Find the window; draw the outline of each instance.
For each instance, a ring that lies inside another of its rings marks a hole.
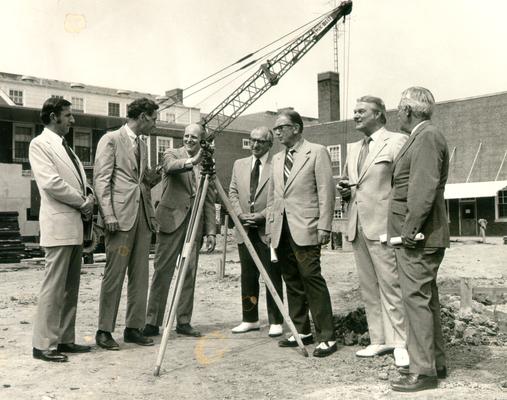
[[[506,189],[499,191],[496,198],[496,219],[501,220],[507,220],[507,189]]]
[[[157,144],[156,148],[157,152],[157,159],[156,161],[158,165],[163,158],[164,153],[166,149],[173,148],[173,138],[171,137],[157,137]]]
[[[62,95],[53,95],[55,94],[51,95],[51,98],[62,99],[65,97]]]
[[[28,157],[29,145],[34,133],[34,128],[32,125],[14,124],[13,129],[13,162],[28,162]]]
[[[71,101],[72,105],[72,111],[76,113],[84,113],[84,99],[82,98],[76,97],[72,97]]]
[[[243,138],[242,141],[242,148],[245,149],[250,149],[250,139],[246,138]]]
[[[119,117],[120,115],[120,104],[118,103],[113,103],[109,102],[108,105],[108,115],[110,116]]]
[[[327,146],[327,148],[331,158],[332,167],[338,169],[338,175],[341,175],[341,145],[333,145],[331,146]]]
[[[78,157],[84,165],[91,165],[91,132],[83,130],[74,129],[74,138],[73,142],[74,146],[74,151]]]
[[[19,90],[11,90],[13,89],[9,90],[9,96],[13,102],[17,105],[23,106],[23,91]]]
[[[173,113],[166,113],[166,121],[169,123],[174,123],[175,121],[175,114]]]

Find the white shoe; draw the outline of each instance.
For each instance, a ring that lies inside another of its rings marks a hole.
[[[282,335],[283,333],[283,328],[282,324],[271,324],[270,327],[269,331],[268,336],[273,337],[277,337]]]
[[[394,354],[395,366],[398,367],[408,367],[409,365],[409,355],[406,349],[405,348],[397,347],[396,349],[395,347],[393,354]]]
[[[363,349],[356,352],[356,356],[359,357],[371,357],[378,356],[390,353],[392,352],[394,348],[390,346],[378,344],[376,345],[370,345]]]
[[[243,322],[237,326],[232,329],[231,331],[236,334],[239,333],[245,333],[249,331],[259,330],[260,329],[260,325],[259,321],[255,322]]]

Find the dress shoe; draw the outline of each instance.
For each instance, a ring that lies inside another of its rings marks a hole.
[[[393,347],[381,344],[377,344],[375,345],[370,345],[363,349],[356,352],[356,356],[362,358],[366,358],[370,357],[379,356],[393,352],[394,348]]]
[[[270,337],[278,337],[282,335],[283,333],[283,325],[281,324],[271,324],[270,327],[268,335]]]
[[[321,342],[314,350],[313,355],[315,357],[326,357],[332,354],[337,351],[337,346],[335,341],[329,341],[325,342]]]
[[[177,333],[189,336],[196,337],[201,337],[201,333],[197,330],[193,328],[190,324],[182,324],[176,326],[176,331]]]
[[[436,370],[438,379],[446,379],[447,377],[447,369],[445,366],[441,368]],[[408,375],[410,374],[408,365],[407,367],[402,367],[398,368],[398,372],[403,375]]]
[[[45,361],[54,362],[67,362],[69,358],[65,355],[55,350],[41,350],[34,348],[33,349],[33,358]]]
[[[157,336],[160,334],[158,326],[155,326],[150,324],[146,324],[146,325],[142,332],[145,337],[153,336]]]
[[[92,351],[90,346],[81,345],[73,343],[66,343],[64,344],[58,344],[57,349],[58,352],[71,353],[83,353]]]
[[[115,350],[113,351],[119,350],[119,346],[117,342],[113,339],[111,333],[109,332],[98,330],[95,337],[96,341],[96,343],[98,346],[107,350]]]
[[[435,389],[438,385],[438,381],[436,376],[430,376],[414,374],[408,374],[400,379],[391,383],[391,387],[394,391],[405,392],[413,392],[430,389]]]
[[[142,333],[140,329],[132,328],[125,328],[124,333],[124,342],[129,343],[134,343],[143,346],[150,346],[154,345],[154,343],[152,339],[145,337]]]
[[[255,322],[243,322],[237,326],[233,328],[232,328],[231,332],[235,334],[241,333],[245,333],[251,331],[257,331],[260,329],[260,325],[259,321]]]
[[[290,337],[279,341],[278,344],[279,347],[298,347],[297,341],[295,340],[294,335]],[[314,341],[313,336],[312,334],[308,334],[306,335],[300,334],[300,335],[303,345],[308,345],[313,343]]]
[[[393,353],[396,367],[408,367],[409,365],[409,356],[407,350],[404,348],[398,347],[394,349]]]

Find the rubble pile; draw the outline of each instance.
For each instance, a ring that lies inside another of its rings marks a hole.
[[[460,311],[460,296],[445,295],[441,297],[441,315],[442,331],[447,344],[451,346],[470,345],[474,346],[483,345],[493,345],[502,346],[507,345],[507,333],[501,331],[495,317],[495,313],[484,305],[474,300],[472,304],[472,312],[468,313],[464,313]],[[338,343],[345,345],[356,345],[365,346],[370,344],[367,321],[364,307],[360,307],[350,312],[334,315],[334,323],[335,331]]]
[[[0,263],[19,263],[24,256],[25,247],[21,239],[18,220],[18,212],[10,212],[4,211],[0,213]]]

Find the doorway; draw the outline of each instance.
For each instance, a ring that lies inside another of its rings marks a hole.
[[[476,236],[477,234],[476,199],[460,199],[460,236]]]

